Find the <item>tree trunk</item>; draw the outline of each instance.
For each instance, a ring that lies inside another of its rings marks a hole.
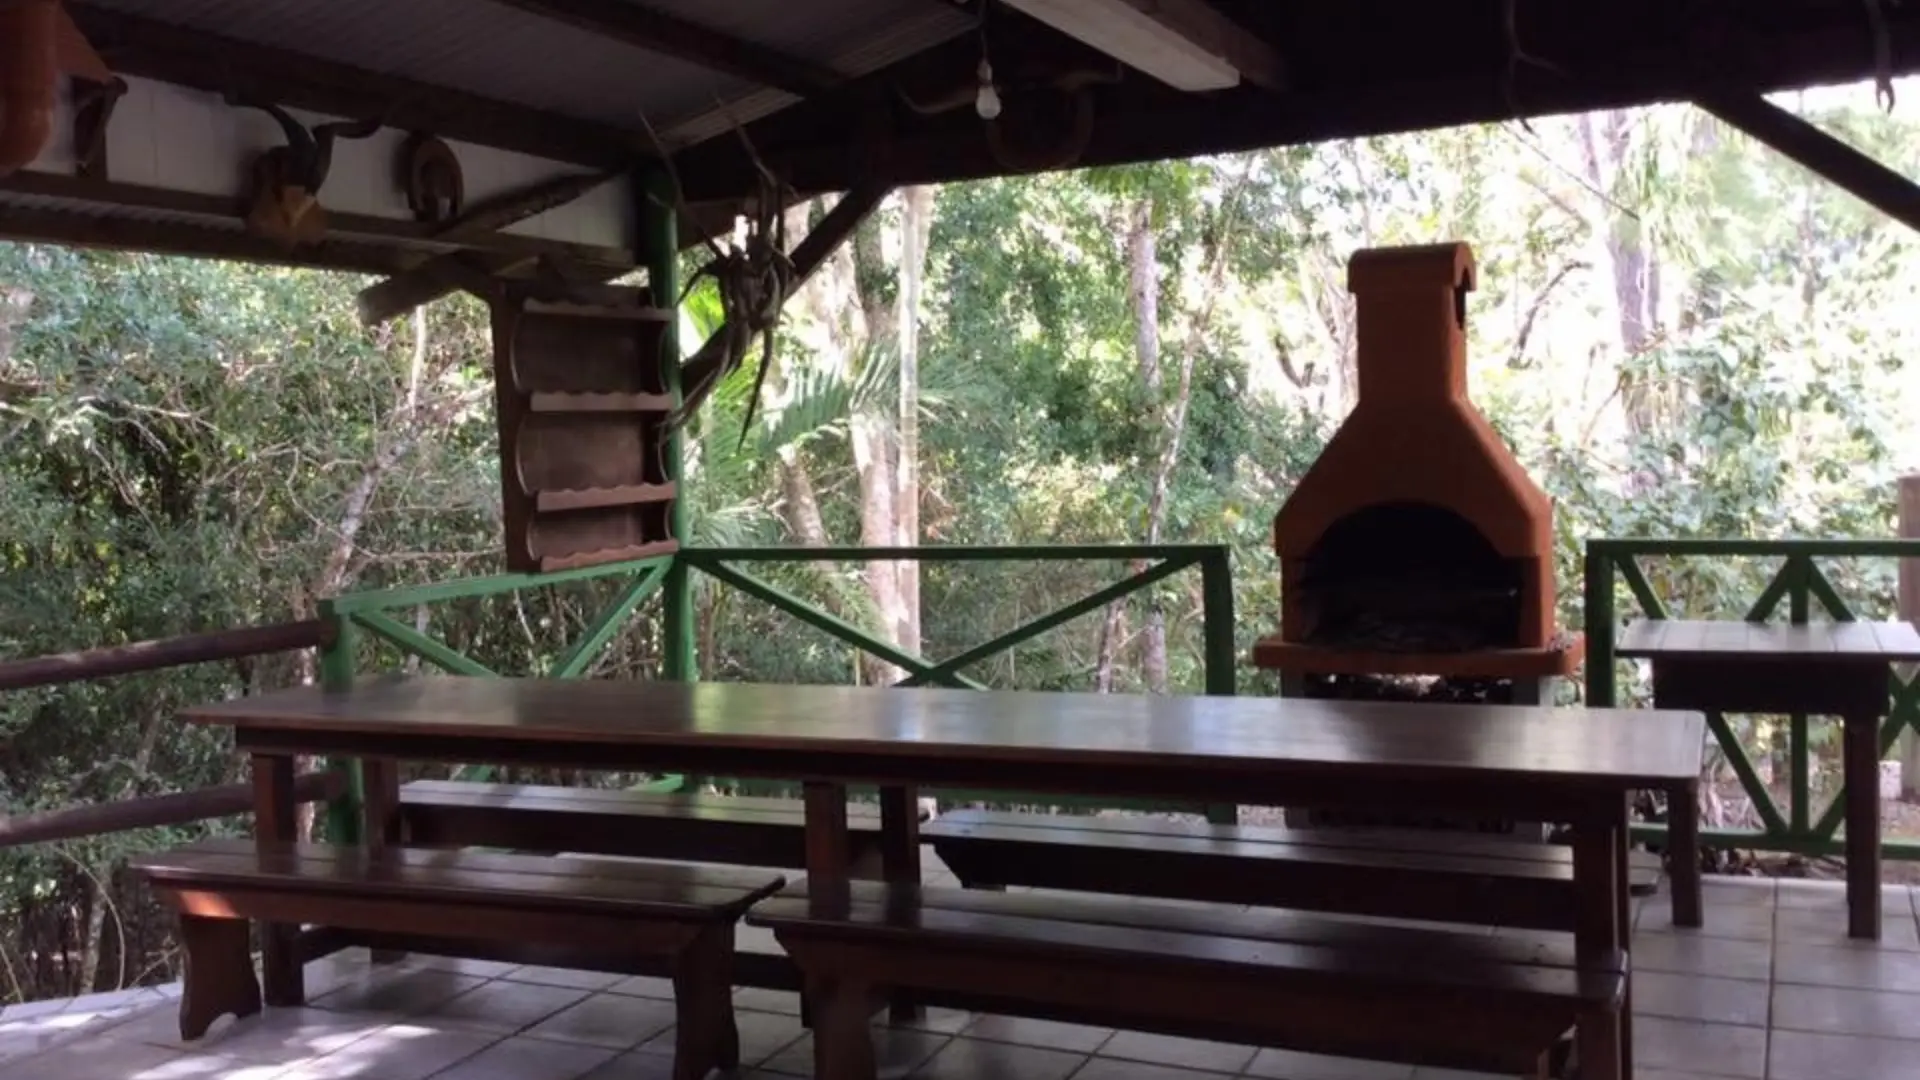
[[[1146,400],[1157,411],[1161,387],[1158,312],[1157,238],[1154,231],[1154,205],[1151,198],[1142,198],[1129,209],[1125,245],[1129,276],[1129,303],[1134,313],[1136,360]],[[1115,662],[1124,634],[1127,598],[1111,602],[1105,610],[1099,639],[1095,671],[1096,692],[1111,692],[1115,679]],[[1159,669],[1163,675],[1159,683],[1164,687],[1164,627],[1161,623]],[[1151,671],[1154,667],[1151,639],[1142,663]],[[1146,568],[1145,561],[1135,560],[1128,569],[1135,575]],[[1148,627],[1155,625],[1150,614]]]
[[[868,547],[890,546],[896,539],[894,508],[894,434],[889,417],[867,409],[855,415],[850,426],[860,500],[861,545]],[[881,624],[879,636],[897,645],[897,630],[904,620],[897,562],[873,561],[867,564],[866,583]],[[887,685],[902,679],[905,673],[894,665],[869,656],[862,659],[866,681],[874,685]]]
[[[1154,204],[1150,198],[1143,198],[1133,207],[1129,218],[1126,246],[1129,274],[1129,297],[1135,316],[1135,343],[1137,363],[1148,401],[1157,407],[1161,388],[1158,295],[1157,239],[1154,229]]]
[[[919,314],[927,260],[927,247],[932,222],[934,189],[928,185],[904,188],[897,312],[894,321],[898,346],[898,431],[894,519],[897,545],[912,548],[920,543],[919,406]],[[896,641],[907,651],[919,653],[922,646],[920,588],[921,564],[915,561],[896,564],[901,618]]]
[[[1603,245],[1611,273],[1613,298],[1616,304],[1621,354],[1617,379],[1625,421],[1630,435],[1640,437],[1659,428],[1658,408],[1651,388],[1631,369],[1632,359],[1647,349],[1655,338],[1659,320],[1660,266],[1640,222],[1603,194],[1613,190],[1632,143],[1632,115],[1618,110],[1601,114],[1603,130],[1596,132],[1593,115],[1585,113],[1577,120],[1587,177],[1606,202],[1602,209]],[[1645,490],[1657,483],[1657,478],[1637,472],[1629,478],[1630,490]]]
[[[827,331],[827,346],[852,377],[858,375],[854,368],[868,342],[887,339],[874,331],[876,319],[890,328],[891,318],[881,297],[884,285],[878,264],[880,247],[876,224],[870,220],[857,229],[853,239],[832,254],[800,295],[816,319]],[[850,420],[849,431],[860,494],[860,541],[864,546],[883,547],[895,544],[894,488],[896,475],[892,406],[881,408],[866,402]],[[893,645],[903,617],[895,562],[868,562],[863,573],[867,590],[879,617],[877,626],[868,628]],[[864,682],[883,685],[898,681],[905,674],[894,665],[863,654],[858,667]],[[793,480],[791,468],[782,482]]]
[[[1126,634],[1125,609],[1123,603],[1118,601],[1107,605],[1098,638],[1095,674],[1095,691],[1099,693],[1109,693],[1113,690],[1115,678],[1115,661]]]
[[[1131,305],[1134,313],[1136,358],[1147,401],[1162,421],[1161,442],[1163,447],[1171,439],[1165,424],[1169,414],[1163,400],[1159,333],[1157,241],[1154,229],[1154,205],[1151,198],[1142,198],[1132,210],[1127,238]],[[1141,663],[1148,691],[1159,694],[1167,691],[1167,663],[1164,611],[1150,593],[1142,639]],[[1157,469],[1149,496],[1145,543],[1155,543],[1164,519],[1165,483]],[[1136,561],[1132,568],[1136,573],[1145,568],[1145,563]]]
[[[1183,447],[1195,365],[1208,337],[1220,295],[1225,287],[1231,245],[1239,227],[1232,219],[1239,193],[1250,175],[1244,171],[1222,200],[1220,223],[1210,232],[1218,238],[1210,252],[1196,307],[1190,314],[1179,357],[1179,367],[1173,392],[1160,404],[1161,439],[1149,495],[1145,543],[1162,543],[1171,491]],[[1148,613],[1143,636],[1143,669],[1150,692],[1160,694],[1168,690],[1168,665],[1164,608],[1155,593],[1149,592]],[[1153,318],[1154,367],[1158,378],[1157,301],[1136,305],[1137,343],[1147,340],[1147,318]],[[1142,357],[1142,374],[1147,375],[1147,361]]]

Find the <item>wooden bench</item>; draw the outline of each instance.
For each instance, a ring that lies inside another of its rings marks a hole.
[[[900,987],[964,1008],[1401,1063],[1539,1076],[1562,1035],[1578,1025],[1587,1076],[1618,1077],[1619,1054],[1626,961],[1622,953],[1585,967],[1575,966],[1572,946],[1482,932],[1389,927],[1288,912],[1227,910],[1098,897],[998,893],[856,882],[840,904],[792,887],[754,907],[747,922],[770,928],[803,973],[815,1029],[815,1075],[840,1080],[871,1080],[876,1074],[868,1023],[885,988]]]
[[[392,848],[379,851],[322,845],[283,845],[263,853],[247,840],[217,839],[133,860],[161,900],[178,910],[187,969],[180,1013],[182,1038],[199,1038],[223,1013],[243,1017],[259,1012],[263,1000],[249,950],[249,923],[312,924],[447,943],[449,953],[463,954],[466,941],[526,941],[593,950],[599,968],[650,974],[665,964],[675,985],[677,1020],[674,1077],[689,1080],[738,1064],[738,1040],[730,1002],[735,923],[752,903],[776,891],[785,879],[771,872],[606,860]]]
[[[960,809],[922,826],[921,835],[963,884],[972,888],[1023,886],[1538,929],[1571,930],[1574,909],[1571,848],[1503,837],[1416,830],[1297,829],[1280,826],[1213,825],[1144,817],[1094,817]],[[1636,891],[1651,891],[1658,874],[1658,860],[1638,855],[1632,860]]]
[[[654,793],[625,790],[421,780],[400,787],[400,816],[407,843],[430,846],[503,848],[523,851],[566,852],[799,869],[805,866],[804,811],[800,800],[693,793]],[[877,807],[855,804],[848,807],[857,864],[877,870],[879,857],[880,815]]]

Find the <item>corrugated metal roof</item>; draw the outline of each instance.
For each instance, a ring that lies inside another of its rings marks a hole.
[[[641,112],[680,143],[727,129],[727,118],[687,124],[714,115],[722,102],[733,122],[759,117],[793,101],[791,97],[507,6],[479,0],[88,0],[92,5],[570,116],[637,129]],[[923,0],[651,0],[642,5],[854,76],[876,69],[962,31],[969,23],[960,11]]]

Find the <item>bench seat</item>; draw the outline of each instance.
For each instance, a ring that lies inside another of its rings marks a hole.
[[[400,790],[400,816],[407,843],[427,846],[460,847],[472,846],[543,852],[568,852],[797,869],[805,866],[804,811],[799,800],[695,793],[654,793],[627,790],[423,780],[406,783]],[[878,866],[880,817],[877,806],[849,805],[849,820],[856,864]]]
[[[770,928],[804,975],[815,1027],[815,1075],[840,1080],[870,1080],[875,1074],[868,1024],[885,987],[925,992],[929,999],[988,1011],[1409,1064],[1537,1076],[1560,1037],[1577,1025],[1617,1047],[1627,959],[1619,953],[1583,967],[1575,964],[1570,934],[1562,943],[1483,931],[1383,926],[1297,912],[1230,910],[1092,896],[990,892],[856,882],[841,903],[809,897],[803,884],[756,904],[746,921]],[[1594,1060],[1595,1076],[1609,1076],[1607,1061]]]
[[[975,888],[1019,886],[1292,908],[1386,917],[1556,930],[1572,929],[1572,859],[1570,847],[1501,837],[1416,830],[1300,829],[1278,826],[1217,825],[1143,817],[1097,817],[959,809],[922,826],[922,837],[963,884]],[[1634,869],[1638,885],[1650,890],[1658,868],[1639,858]]]
[[[132,860],[161,900],[178,911],[187,966],[180,1016],[181,1036],[198,1039],[221,1014],[243,1017],[259,1012],[263,999],[250,957],[248,923],[313,924],[345,931],[404,936],[417,943],[445,942],[447,952],[465,956],[474,942],[515,942],[593,951],[599,968],[650,974],[665,968],[674,980],[677,1015],[675,1080],[693,1080],[737,1064],[738,1044],[730,1001],[736,923],[751,904],[781,888],[785,878],[771,871],[590,859],[401,848],[378,850],[315,844],[280,845],[260,852],[250,840],[214,839]],[[272,1004],[299,1004],[297,982],[289,1000]]]

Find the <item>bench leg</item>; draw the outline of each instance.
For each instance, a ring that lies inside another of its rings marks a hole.
[[[1576,1031],[1576,1056],[1579,1080],[1633,1080],[1624,1073],[1622,1013],[1610,1010],[1596,1010],[1579,1020]]]
[[[734,926],[730,923],[704,931],[676,957],[673,976],[676,1006],[676,1038],[673,1080],[702,1080],[713,1070],[729,1071],[738,1068],[740,1053],[738,1032],[731,1000],[734,947]]]
[[[874,1002],[870,987],[840,980],[807,979],[806,996],[812,1006],[815,1080],[877,1080],[878,1071],[870,1023]]]
[[[1673,924],[1677,927],[1700,927],[1702,923],[1702,880],[1698,834],[1699,824],[1698,797],[1689,785],[1668,791],[1668,856]]]
[[[184,914],[180,917],[180,935],[186,955],[186,970],[179,1017],[180,1034],[185,1041],[201,1038],[220,1016],[230,1013],[240,1020],[262,1011],[262,992],[252,964],[248,921],[240,919],[213,918]]]

